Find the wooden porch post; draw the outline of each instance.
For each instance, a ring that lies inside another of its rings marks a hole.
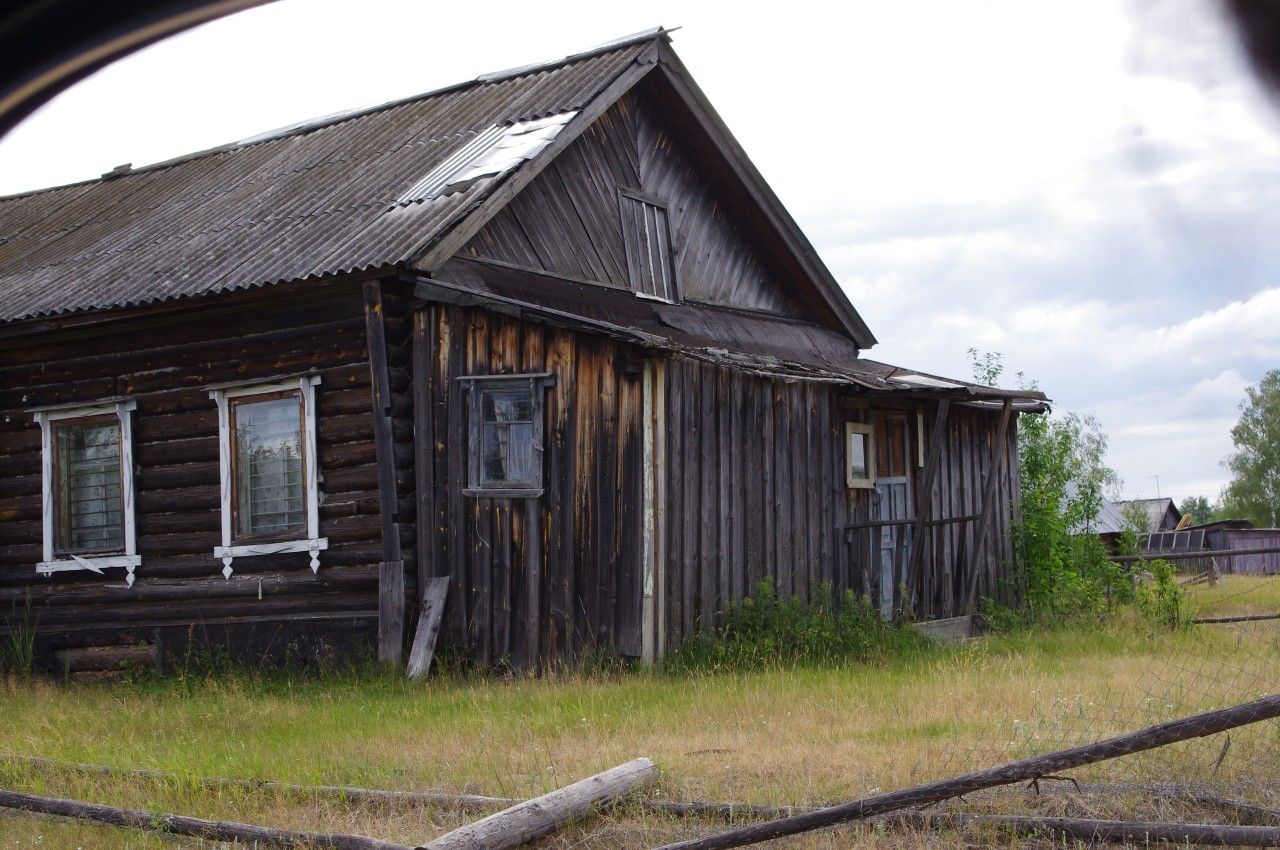
[[[1000,419],[983,488],[982,501],[975,527],[968,558],[969,581],[965,604],[965,610],[971,613],[976,596],[978,568],[985,540],[989,529],[995,497],[995,488],[998,482],[1006,451],[1004,445],[1012,412],[1012,399],[1005,399],[1002,407]]]
[[[950,400],[943,398],[939,400],[927,451],[924,472],[917,491],[918,508],[911,539],[912,547],[904,583],[910,587],[922,564],[924,545],[924,530],[930,517],[932,504],[932,488],[941,460],[941,450],[948,419]]]
[[[382,662],[400,666],[402,657],[405,609],[404,586],[404,565],[399,538],[392,424],[390,415],[391,399],[381,287],[380,281],[372,280],[364,283],[363,287],[366,334],[371,374],[371,392],[382,538],[383,560],[379,566],[378,658]]]

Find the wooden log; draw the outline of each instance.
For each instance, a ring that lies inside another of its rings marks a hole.
[[[1193,624],[1216,624],[1246,622],[1267,621],[1280,619],[1280,613],[1263,613],[1261,614],[1254,614],[1212,617],[1196,618],[1189,621]]]
[[[192,777],[164,771],[122,768],[104,765],[65,762],[34,756],[0,755],[0,761],[47,769],[135,779],[160,783],[175,783],[211,788],[237,788],[308,797],[323,797],[354,804],[397,806],[441,805],[472,811],[486,811],[514,806],[524,799],[430,790],[402,791],[331,785],[312,786],[265,780],[216,777]],[[801,807],[731,802],[680,801],[641,799],[634,804],[643,811],[674,817],[712,817],[731,821],[744,818],[776,818],[814,809]]]
[[[450,579],[446,576],[429,578],[423,593],[418,623],[408,662],[407,675],[412,681],[425,677],[429,671],[443,615]]]
[[[584,816],[599,804],[620,799],[636,788],[656,778],[658,770],[648,758],[639,758],[532,800],[526,801],[419,846],[416,850],[505,850],[521,846],[555,832],[573,819]]]
[[[928,816],[903,817],[900,821],[916,827],[961,829],[978,826],[985,826],[1027,835],[1053,834],[1088,843],[1098,842],[1133,843],[1143,846],[1166,843],[1178,846],[1197,845],[1201,846],[1272,847],[1280,846],[1280,827],[1137,821],[1120,821],[1051,817],[1010,816],[960,813],[947,813]]]
[[[286,830],[226,821],[213,821],[177,815],[126,809],[62,798],[45,797],[17,792],[0,790],[0,807],[35,813],[59,816],[167,834],[190,836],[214,841],[243,842],[254,846],[263,845],[285,847],[325,848],[329,850],[408,850],[406,846],[362,836]]]
[[[928,805],[987,788],[1027,781],[1093,763],[1220,732],[1280,716],[1280,693],[1254,701],[1156,725],[1131,733],[909,788],[865,798],[803,814],[733,830],[703,838],[666,845],[661,850],[716,850],[744,846],[848,822],[868,819],[910,807]]]

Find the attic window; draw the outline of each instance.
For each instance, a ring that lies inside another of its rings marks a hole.
[[[620,196],[620,206],[630,285],[637,295],[674,303],[678,296],[667,207],[659,201],[624,192]]]
[[[491,125],[480,132],[428,173],[417,183],[396,200],[400,204],[432,199],[448,193],[451,188],[464,186],[479,178],[501,174],[521,163],[534,157],[553,141],[566,124],[576,115],[576,110],[507,125]]]

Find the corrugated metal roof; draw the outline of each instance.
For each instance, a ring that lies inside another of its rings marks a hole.
[[[469,209],[515,171],[479,178],[461,190],[423,201],[399,202],[402,194],[484,129],[581,110],[632,64],[663,31],[657,30],[560,62],[475,81],[358,113],[346,113],[257,136],[252,139],[102,179],[0,199],[0,321],[140,304],[374,268],[407,261],[443,236]]]

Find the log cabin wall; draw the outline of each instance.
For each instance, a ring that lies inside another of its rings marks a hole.
[[[370,411],[370,378],[359,282],[340,285],[313,284],[211,298],[152,316],[143,314],[7,341],[0,350],[0,606],[8,614],[27,605],[42,634],[42,648],[112,641],[155,640],[158,628],[181,636],[192,623],[202,630],[238,623],[292,623],[271,631],[260,627],[247,652],[266,655],[315,629],[307,623],[330,620],[339,625],[329,638],[354,645],[371,635],[376,619],[380,550],[379,503]],[[218,412],[205,387],[213,383],[300,373],[312,369],[322,376],[316,391],[318,460],[321,480],[320,532],[330,543],[314,576],[305,553],[237,558],[231,580],[224,579],[212,549],[220,544]],[[118,395],[137,398],[133,419],[138,551],[142,559],[134,588],[126,587],[123,570],[57,572],[49,577],[35,575],[41,556],[41,485],[40,430],[27,410],[43,405],[93,402]],[[403,310],[393,297],[387,321],[400,469],[411,440]]]

